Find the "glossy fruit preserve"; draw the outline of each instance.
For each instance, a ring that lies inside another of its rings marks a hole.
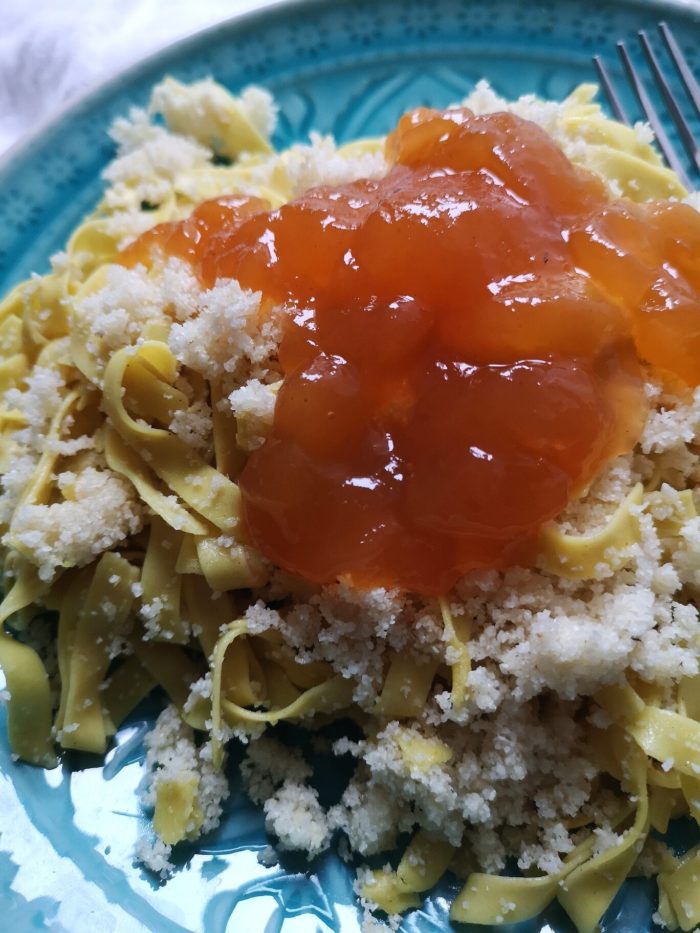
[[[552,140],[534,124],[506,113],[478,117],[463,108],[441,112],[421,108],[404,116],[386,143],[391,168],[383,179],[315,189],[273,212],[257,199],[236,196],[202,204],[186,222],[156,226],[125,251],[123,262],[152,261],[163,254],[187,258],[207,287],[228,276],[264,294],[263,309],[282,302],[287,310],[279,355],[284,374],[270,437],[250,458],[239,480],[251,539],[275,564],[318,583],[346,575],[358,586],[395,586],[428,595],[446,591],[466,570],[533,561],[539,529],[588,484],[608,459],[633,447],[645,417],[644,363],[689,386],[700,382],[700,215],[685,205],[665,202],[641,206],[609,198],[599,180],[572,165]]]

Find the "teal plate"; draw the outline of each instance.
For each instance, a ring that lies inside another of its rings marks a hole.
[[[404,109],[417,104],[444,105],[462,97],[483,76],[506,97],[531,92],[560,99],[579,82],[592,80],[591,54],[614,49],[614,41],[665,18],[680,37],[694,71],[700,74],[700,7],[697,3],[563,0],[539,4],[524,0],[311,0],[278,4],[211,29],[159,53],[99,88],[10,154],[0,167],[0,294],[34,271],[46,271],[49,258],[101,196],[100,172],[114,154],[106,132],[113,118],[146,101],[150,87],[167,73],[188,81],[210,75],[234,90],[254,82],[275,93],[282,112],[275,140],[279,147],[306,138],[311,129],[334,133],[340,140],[386,132]],[[12,761],[0,721],[0,928],[15,931],[49,930],[55,933],[115,933],[201,931],[205,933],[358,933],[363,919],[352,892],[352,869],[331,852],[308,864],[292,857],[271,868],[260,863],[257,854],[269,844],[261,813],[246,800],[236,779],[236,752],[229,765],[233,792],[221,827],[194,848],[180,852],[178,873],[164,885],[133,862],[134,843],[149,817],[138,805],[137,790],[143,775],[143,736],[158,710],[155,699],[138,711],[120,732],[104,766],[92,759],[70,758],[48,773]],[[632,878],[613,903],[602,925],[605,932],[639,933],[653,929],[654,885]],[[447,878],[399,928],[406,933],[451,930],[447,909],[459,882]],[[349,763],[317,759],[315,774],[327,804],[339,794]],[[574,929],[556,905],[538,920],[517,926],[520,933]],[[694,841],[688,826],[676,826],[673,841],[681,851]],[[301,741],[295,730],[284,730],[286,741]],[[609,54],[613,76],[620,78],[620,68]]]

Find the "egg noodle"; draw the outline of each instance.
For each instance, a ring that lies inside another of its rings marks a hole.
[[[272,152],[263,123],[251,112],[250,97],[234,98],[210,81],[186,87],[168,79],[154,96],[174,136],[186,139],[193,152],[216,151],[153,178],[153,195],[145,198],[136,183],[149,168],[129,166],[103,204],[77,228],[51,273],[17,285],[0,305],[0,464],[8,506],[1,515],[5,589],[0,615],[0,663],[7,682],[10,748],[24,761],[48,768],[57,765],[55,746],[103,755],[124,719],[155,687],[163,688],[187,729],[208,734],[210,763],[220,770],[230,734],[255,736],[267,724],[352,715],[372,737],[396,721],[396,746],[408,773],[421,776],[451,760],[450,744],[412,729],[440,677],[449,686],[451,707],[459,712],[470,696],[472,669],[469,617],[452,613],[448,593],[433,606],[442,622],[445,656],[419,661],[411,651],[395,650],[384,664],[383,682],[371,713],[354,708],[354,682],[325,661],[296,658],[280,630],[251,631],[246,613],[273,570],[247,539],[236,480],[248,451],[239,441],[252,426],[225,404],[232,380],[221,368],[208,377],[177,358],[168,334],[185,319],[172,302],[163,314],[144,313],[136,329],[127,321],[121,342],[95,328],[90,298],[108,287],[125,234],[119,221],[128,215],[134,230],[185,217],[203,200],[235,192],[258,195],[277,207],[294,197],[293,154]],[[555,873],[511,877],[470,870],[451,907],[453,920],[481,924],[515,923],[536,916],[556,897],[579,931],[593,931],[654,831],[665,833],[670,819],[684,813],[700,819],[700,676],[678,676],[672,688],[657,690],[629,671],[627,677],[600,689],[588,702],[608,724],[586,726],[600,771],[617,790],[609,827],[617,834],[615,843],[600,850],[594,826],[571,818],[573,845]],[[604,118],[587,85],[576,90],[561,106],[561,131],[579,146],[578,161],[607,179],[612,191],[640,200],[686,194],[639,133]],[[595,581],[603,564],[616,573],[640,535],[640,515],[650,512],[662,482],[660,474],[634,486],[600,530],[585,536],[547,525],[541,536],[542,568],[558,580]],[[448,869],[462,875],[465,851],[430,829],[419,827],[396,867],[364,874],[359,895],[391,915],[414,908]],[[700,848],[692,849],[679,859],[664,849],[658,877],[660,919],[671,928],[692,929],[700,922]],[[155,785],[154,829],[166,845],[197,837],[204,824],[196,773],[186,770]],[[680,491],[681,510],[654,520],[665,548],[674,549],[698,515],[693,490]],[[173,429],[179,418],[210,407],[212,436],[209,448]],[[367,140],[337,149],[337,157],[361,159],[381,155],[383,140]],[[48,620],[52,650],[38,648],[30,636],[37,616]],[[92,509],[116,516],[93,533],[87,527]],[[31,407],[43,388],[50,403],[42,414]],[[153,139],[167,131],[149,123]]]

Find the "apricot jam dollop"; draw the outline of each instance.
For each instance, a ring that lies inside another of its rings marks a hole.
[[[445,591],[466,571],[534,561],[540,527],[583,491],[610,458],[633,448],[645,419],[644,365],[655,368],[690,386],[700,382],[700,215],[687,206],[663,202],[642,206],[608,197],[599,179],[572,165],[552,140],[534,124],[506,113],[477,117],[465,108],[440,112],[421,108],[404,116],[385,144],[391,167],[384,178],[316,189],[272,212],[257,200],[233,197],[202,205],[187,222],[156,228],[133,246],[124,260],[134,262],[155,245],[190,260],[205,285],[229,276],[287,309],[279,355],[284,375],[270,437],[250,458],[240,477],[245,521],[252,541],[274,563],[313,582],[326,583],[345,575],[358,586],[394,586],[430,596]]]

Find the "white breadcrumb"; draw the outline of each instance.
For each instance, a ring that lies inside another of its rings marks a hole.
[[[273,847],[268,845],[257,853],[257,862],[267,868],[273,867],[279,863],[279,857],[276,851]]]
[[[296,783],[302,783],[311,776],[311,768],[299,750],[290,748],[270,736],[263,736],[249,744],[240,766],[241,774],[247,793],[255,803],[261,804],[275,792],[288,779]]]
[[[223,278],[211,289],[202,293],[198,315],[181,324],[174,324],[169,335],[170,350],[181,363],[211,380],[219,379],[226,374],[233,374],[243,360],[261,362],[276,350],[279,339],[278,327],[275,317],[264,317],[261,321],[260,308],[261,293],[242,288],[237,281]]]
[[[23,552],[39,567],[40,578],[50,580],[59,567],[83,566],[139,530],[143,521],[143,508],[132,487],[124,478],[109,470],[99,470],[89,467],[77,474],[66,472],[57,477],[57,487],[71,497],[49,505],[21,504],[13,514],[9,532],[3,540]]]
[[[279,848],[286,850],[303,850],[312,858],[327,848],[330,842],[330,831],[326,815],[318,800],[318,793],[307,784],[287,779],[278,790],[265,800],[264,807],[266,829],[277,837]]]
[[[36,365],[26,378],[24,389],[10,389],[5,392],[2,400],[3,406],[9,410],[15,410],[22,418],[24,426],[13,432],[7,441],[11,454],[1,479],[0,504],[0,528],[8,526],[26,487],[33,475],[40,456],[46,445],[51,421],[61,402],[61,393],[65,386],[63,377],[56,370]]]
[[[183,321],[195,314],[199,306],[201,295],[201,286],[187,263],[174,257],[170,257],[164,265],[156,270],[156,277],[160,292],[160,300],[168,312],[178,321]]]
[[[660,391],[657,386],[649,387],[649,394],[652,394],[659,408],[652,409],[639,442],[642,454],[661,453],[684,448],[693,442],[700,432],[700,387],[695,389],[690,400],[682,399]]]
[[[96,358],[98,375],[112,353],[125,346],[134,345],[141,339],[145,327],[157,322],[168,328],[173,320],[184,321],[196,313],[202,299],[202,289],[187,264],[173,257],[161,267],[148,271],[140,264],[130,268],[115,264],[106,266],[104,285],[76,301],[75,309],[78,320],[85,323],[89,334],[85,348]]]
[[[391,850],[396,845],[398,833],[412,829],[412,822],[402,801],[394,798],[388,789],[380,784],[354,777],[344,792],[339,804],[331,808],[328,813],[328,821],[331,828],[343,830],[349,842],[351,850],[365,856]]]
[[[138,611],[140,617],[144,623],[144,631],[143,638],[145,642],[153,639],[160,640],[168,640],[173,638],[173,633],[162,628],[160,624],[160,618],[165,606],[161,597],[156,596],[150,602],[142,603]]]
[[[338,147],[333,138],[313,132],[310,135],[310,144],[299,144],[291,146],[285,156],[287,172],[290,180],[292,197],[297,197],[309,188],[321,185],[331,185],[335,186],[364,178],[379,178],[386,174],[388,167],[382,147],[359,154],[348,154],[338,151]]]
[[[251,452],[262,446],[272,426],[276,397],[276,387],[264,384],[257,379],[250,379],[246,384],[230,393],[228,399],[231,409],[236,417],[238,446],[246,452]]]
[[[210,699],[212,695],[212,682],[211,673],[207,673],[204,677],[200,678],[192,683],[189,694],[184,707],[184,713],[190,713],[200,699]]]
[[[127,118],[119,118],[114,122],[110,134],[117,145],[117,156],[103,172],[103,178],[109,183],[104,200],[105,206],[112,210],[136,210],[143,202],[158,205],[171,193],[173,184],[178,175],[187,170],[204,167],[210,163],[211,150],[193,140],[169,131],[165,128],[152,122],[144,109],[132,108]]]
[[[277,124],[278,108],[273,96],[264,88],[254,85],[243,89],[238,100],[238,105],[245,116],[265,139],[269,139],[272,135]]]
[[[171,860],[172,851],[173,847],[157,837],[151,837],[143,833],[137,840],[134,851],[136,860],[147,867],[155,874],[164,880],[172,876],[176,869]]]
[[[84,435],[76,438],[65,440],[49,438],[47,440],[45,449],[60,456],[67,457],[73,456],[81,451],[94,449],[96,446],[95,437]]]
[[[100,339],[107,350],[112,351],[133,343],[139,338],[146,324],[157,319],[164,319],[162,297],[157,282],[141,264],[132,269],[119,265],[109,265],[106,270],[106,283],[101,289],[83,298],[77,305],[78,314],[86,319],[95,338]]]
[[[176,435],[194,450],[201,454],[205,459],[209,457],[213,448],[213,431],[212,412],[208,403],[201,399],[196,401],[186,409],[178,409],[175,414],[169,426],[170,431]]]
[[[46,432],[53,415],[60,404],[62,391],[65,385],[63,377],[58,371],[41,366],[35,366],[25,379],[26,389],[10,389],[4,394],[3,403],[8,409],[16,409],[23,417],[26,427],[14,433],[14,440],[34,452],[40,452],[43,447]]]

